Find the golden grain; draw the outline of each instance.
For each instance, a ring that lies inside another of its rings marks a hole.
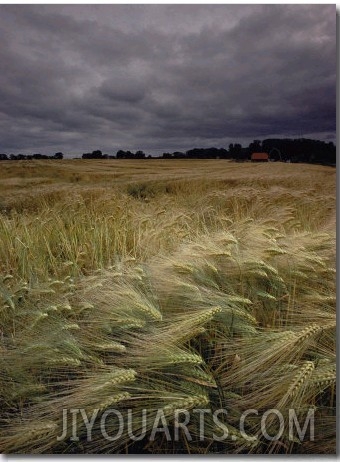
[[[0,217],[0,332],[1,360],[0,384],[1,412],[0,447],[3,452],[44,453],[62,452],[101,453],[133,452],[141,447],[131,443],[126,432],[115,442],[102,441],[96,425],[93,442],[87,440],[84,425],[77,426],[81,442],[58,447],[56,439],[61,423],[61,409],[75,407],[103,411],[111,406],[124,411],[128,406],[137,417],[145,407],[154,414],[160,408],[170,419],[176,409],[208,408],[211,412],[222,407],[231,411],[226,424],[233,439],[217,445],[212,444],[212,434],[219,431],[211,420],[208,424],[209,441],[190,444],[183,439],[167,445],[162,435],[157,435],[153,445],[143,447],[164,453],[203,452],[268,452],[276,450],[273,443],[259,440],[253,446],[240,437],[237,420],[245,409],[279,409],[285,417],[293,405],[299,413],[321,403],[322,412],[315,421],[315,434],[323,435],[321,450],[330,453],[335,447],[334,423],[326,413],[335,414],[336,289],[335,272],[335,170],[329,167],[272,163],[267,165],[237,164],[226,161],[153,161],[102,161],[18,162],[5,164],[0,173],[1,210]],[[284,433],[278,443],[281,453],[309,451],[308,442],[290,442]],[[248,434],[258,436],[261,424],[261,412],[249,419]],[[152,422],[148,418],[146,438],[151,434]],[[141,429],[139,418],[135,430]]]

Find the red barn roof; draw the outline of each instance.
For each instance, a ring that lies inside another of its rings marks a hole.
[[[269,157],[268,153],[264,152],[258,152],[256,153],[252,153],[251,158],[251,160],[268,160],[269,158]]]

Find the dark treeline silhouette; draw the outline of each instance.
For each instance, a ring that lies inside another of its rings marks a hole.
[[[197,148],[191,149],[185,152],[176,151],[172,153],[166,152],[157,157],[147,156],[143,151],[139,150],[135,152],[119,150],[115,155],[103,154],[101,150],[96,150],[82,155],[82,159],[146,159],[144,158],[161,159],[228,159],[240,162],[250,160],[253,153],[267,153],[270,161],[314,163],[332,165],[336,165],[336,148],[333,142],[326,142],[318,140],[300,138],[298,139],[275,139],[255,140],[245,147],[237,143],[229,145],[228,149],[212,147],[210,148]],[[27,155],[21,154],[14,155],[0,154],[0,160],[18,160],[41,159],[63,159],[63,153],[59,152],[51,156],[40,154]]]
[[[269,156],[269,160],[273,161],[315,163],[334,165],[336,162],[336,148],[333,142],[328,143],[323,141],[302,138],[298,139],[275,139],[255,140],[245,147],[237,143],[229,145],[228,149],[212,147],[210,148],[197,148],[191,149],[185,152],[176,151],[172,153],[166,152],[157,157],[151,157],[155,159],[228,159],[240,162],[250,160],[253,153],[258,152],[266,152]],[[82,158],[93,159],[103,159],[107,158],[128,159],[140,159],[151,158],[150,154],[148,156],[142,151],[135,152],[119,150],[115,156],[104,155],[101,151],[94,151],[91,153],[83,154]]]
[[[255,140],[245,147],[238,143],[230,144],[228,150],[224,148],[195,148],[184,152],[164,153],[162,158],[171,159],[187,158],[188,159],[229,159],[237,161],[245,161],[250,160],[253,153],[264,152],[269,155],[269,160],[274,161],[313,163],[332,165],[336,164],[336,148],[333,142],[326,142],[309,139],[301,138],[299,139],[275,139]]]
[[[142,151],[138,150],[135,154],[130,151],[126,151],[120,150],[117,152],[116,156],[112,155],[104,154],[100,150],[96,150],[91,153],[84,153],[82,156],[83,159],[111,159],[115,158],[120,159],[142,159],[146,158],[146,154]]]
[[[16,154],[9,154],[11,155],[4,154],[0,154],[0,160],[22,160],[43,159],[56,159],[60,160],[63,159],[63,153],[59,152],[51,156],[44,155],[39,153],[30,155],[20,154],[14,155]]]
[[[108,155],[103,155],[101,150],[96,150],[91,153],[84,153],[82,156],[83,159],[103,159],[108,158]]]

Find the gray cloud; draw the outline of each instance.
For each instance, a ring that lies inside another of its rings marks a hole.
[[[143,150],[154,153],[208,146],[226,146],[231,142],[248,142],[254,138],[304,136],[335,140],[336,36],[336,11],[333,5],[16,5],[0,5],[0,63],[0,152],[40,152],[53,153],[60,150],[75,155],[98,148],[111,154],[120,149]]]

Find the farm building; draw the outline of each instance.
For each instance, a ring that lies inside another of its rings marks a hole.
[[[262,152],[258,152],[256,153],[252,153],[251,157],[251,161],[258,162],[267,162],[269,161],[269,157],[268,153]]]

